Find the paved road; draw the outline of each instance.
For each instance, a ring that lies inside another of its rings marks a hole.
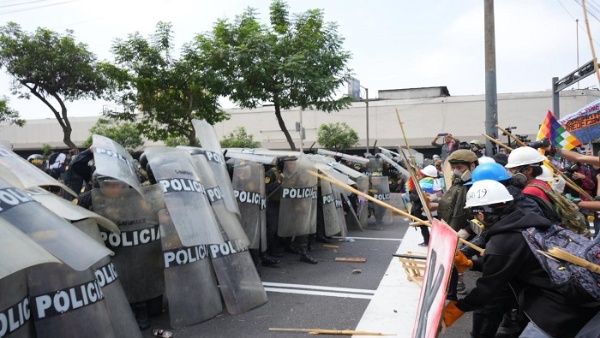
[[[360,320],[369,302],[369,298],[377,288],[390,262],[391,256],[397,249],[401,242],[392,239],[401,239],[407,229],[407,224],[401,221],[380,230],[351,231],[349,236],[372,238],[374,239],[357,239],[352,242],[340,242],[337,250],[325,248],[319,243],[314,245],[312,254],[320,261],[316,266],[298,262],[298,256],[287,254],[278,268],[261,268],[260,272],[263,282],[267,283],[269,303],[241,315],[233,316],[224,314],[200,324],[175,331],[175,337],[308,337],[306,334],[272,333],[268,331],[268,327],[281,327],[354,329]],[[468,337],[469,318],[463,318],[460,323],[451,329],[444,337]],[[334,262],[335,256],[358,256],[367,258],[367,263],[342,263]],[[164,314],[152,319],[152,328],[169,328],[168,315]],[[144,337],[152,337],[150,328],[144,332]]]

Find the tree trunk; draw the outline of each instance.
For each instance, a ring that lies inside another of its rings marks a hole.
[[[63,131],[63,141],[69,148],[70,149],[78,150],[78,148],[73,142],[71,139],[71,134],[72,130],[70,126],[64,126],[66,127],[61,126]]]
[[[197,147],[199,146],[199,143],[197,138],[196,137],[195,130],[194,132],[193,128],[191,132],[187,134],[188,141],[190,146]]]
[[[274,101],[275,113],[275,114],[277,118],[279,126],[281,130],[284,134],[289,145],[291,150],[295,152],[296,148],[294,141],[292,139],[283,119],[282,118],[279,103],[275,102]]]

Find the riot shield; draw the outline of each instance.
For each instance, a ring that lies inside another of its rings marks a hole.
[[[339,230],[340,228],[340,237],[347,237],[348,233],[346,222],[346,218],[343,206],[342,193],[340,190],[333,186],[334,203],[337,215]]]
[[[24,269],[35,265],[47,263],[59,263],[58,259],[52,255],[22,232],[19,229],[0,217],[0,258],[0,279]]]
[[[132,188],[125,188],[118,192],[112,191],[106,192],[98,188],[92,191],[92,205],[95,212],[108,218],[118,225],[120,229],[120,233],[101,231],[101,235],[106,246],[115,252],[113,262],[117,270],[128,301],[134,303],[145,301],[161,296],[164,290],[163,271],[161,256],[161,235],[156,214],[144,197]]]
[[[340,221],[338,218],[338,213],[336,209],[336,203],[335,196],[333,191],[332,184],[328,181],[320,179],[320,183],[321,193],[320,199],[321,198],[322,211],[324,226],[325,236],[332,236],[337,234],[341,232],[340,225]]]
[[[368,209],[368,200],[360,196],[357,196],[358,204],[356,213],[359,219],[361,225],[363,229],[368,226],[368,218],[369,214]],[[369,193],[369,176],[365,176],[356,179],[356,184],[358,190],[364,193]]]
[[[114,332],[110,320],[104,294],[92,271],[88,270],[80,271],[75,271],[63,264],[44,264],[29,269],[27,281],[30,298],[30,305],[31,315],[34,320],[36,336],[41,338],[70,337],[116,337],[118,333]]]
[[[275,165],[277,160],[277,156],[263,155],[255,154],[239,152],[228,152],[228,150],[225,154],[226,157],[231,159],[249,161],[259,163],[266,165]]]
[[[236,213],[239,217],[240,212],[236,201],[233,195],[233,189],[220,144],[216,134],[212,125],[204,120],[193,120],[192,122],[198,139],[199,139],[203,149],[206,151],[205,155],[213,171],[214,177],[222,191],[223,195],[222,198],[227,209],[232,212]]]
[[[9,149],[10,148],[5,148],[0,145],[0,164],[10,171],[13,174],[10,179],[2,177],[13,185],[18,187],[29,188],[43,186],[54,186],[59,187],[75,197],[78,195],[65,185],[61,183]],[[16,177],[20,181],[21,185],[17,185],[11,182]]]
[[[97,281],[105,297],[111,323],[115,332],[124,337],[129,337],[142,338],[141,333],[119,278],[116,267],[109,257],[106,257],[94,265],[89,269],[94,272]],[[96,219],[92,218],[86,218],[73,222],[73,225],[101,244],[105,245]]]
[[[253,162],[237,160],[234,165],[232,181],[234,192],[234,196],[238,202],[241,215],[241,224],[249,240],[249,249],[260,249],[262,253],[266,250],[266,204],[265,181],[264,183],[265,173],[263,165]]]
[[[205,187],[201,184],[191,157],[187,151],[181,149],[165,148],[149,148],[145,153],[147,157],[155,179],[162,186],[164,201],[178,233],[182,244],[187,247],[191,247],[203,244],[223,243],[224,240],[206,194]]]
[[[389,202],[390,198],[390,192],[388,180],[388,176],[370,176],[371,183],[371,187],[374,192],[373,196],[377,199],[385,202]],[[391,218],[389,209],[379,205],[373,204],[374,214],[377,224],[379,224],[389,222]]]
[[[1,292],[0,303],[0,337],[27,338],[32,338],[36,337],[31,318],[32,311],[30,306],[27,288],[27,283],[26,270],[21,270],[13,273],[0,279],[0,288]],[[2,264],[7,260],[7,256],[2,256]]]
[[[366,166],[366,171],[370,174],[377,173],[381,173],[383,170],[383,163],[381,159],[376,157],[373,157],[369,158],[369,161]]]
[[[284,161],[284,168],[282,176],[280,209],[279,213],[278,236],[283,237],[290,237],[312,234],[316,233],[317,178],[309,173],[309,170],[313,170],[313,165],[306,159],[301,157],[296,160]]]
[[[102,258],[111,254],[110,250],[101,245],[60,217],[31,198],[25,191],[9,186],[0,178],[0,217],[13,225],[27,235],[35,242],[57,258],[77,271],[81,271],[87,269]]]
[[[92,135],[93,142],[91,149],[93,150],[95,169],[95,174],[98,175],[110,177],[123,182],[135,189],[142,195],[141,186],[132,157],[121,145],[106,137],[98,135]]]
[[[219,288],[212,268],[208,251],[208,245],[199,245],[192,247],[185,247],[181,242],[167,210],[163,209],[158,214],[163,235],[162,240],[165,286],[165,294],[168,301],[170,322],[172,327],[177,328],[196,324],[216,316],[223,311]]]
[[[248,247],[249,243],[248,238],[241,225],[239,214],[234,213],[231,209],[226,207],[225,194],[226,186],[221,185],[214,175],[214,169],[210,163],[209,156],[204,149],[187,147],[186,149],[191,153],[192,160],[201,183],[205,188],[205,192],[210,202],[210,204],[222,231],[224,231],[224,240],[237,241],[244,247]]]
[[[209,246],[212,263],[219,283],[220,290],[228,312],[233,315],[243,313],[261,305],[267,302],[267,295],[251,257],[249,251],[245,248],[240,246],[234,242],[229,241],[223,244],[214,244]]]
[[[79,221],[90,218],[94,220],[98,225],[111,232],[119,233],[120,231],[116,224],[110,220],[104,217],[79,206],[72,203],[64,199],[41,188],[31,188],[26,190],[32,198],[61,217],[71,222]]]

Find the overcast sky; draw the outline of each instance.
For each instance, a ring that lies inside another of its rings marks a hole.
[[[339,33],[345,37],[344,47],[353,54],[349,65],[361,84],[369,88],[372,97],[381,89],[447,85],[451,95],[484,94],[483,0],[369,0],[289,0],[290,12],[295,13],[311,8],[323,8],[327,21],[335,21],[339,26]],[[111,60],[110,47],[114,39],[136,31],[149,35],[159,20],[173,22],[177,45],[191,40],[195,34],[208,31],[218,18],[232,18],[248,7],[256,8],[266,23],[270,1],[266,0],[50,0],[0,0],[0,24],[15,20],[25,29],[31,31],[40,26],[59,31],[72,29],[78,41],[86,42],[99,59]],[[575,18],[579,18],[579,46],[581,65],[592,58],[583,20],[581,7],[573,0],[502,0],[495,3],[496,19],[497,84],[499,93],[549,90],[552,76],[563,76],[576,68],[576,27]],[[10,77],[3,72],[0,78],[0,94],[10,97],[10,105],[18,110],[24,118],[42,118],[51,117],[49,110],[37,99],[25,100],[10,96]],[[98,101],[68,103],[71,116],[98,115],[106,103]],[[590,16],[593,37],[600,42],[600,23]],[[580,87],[599,86],[594,76],[583,81]],[[591,4],[600,6],[600,0],[593,0]],[[224,107],[230,107],[231,103],[224,101]]]

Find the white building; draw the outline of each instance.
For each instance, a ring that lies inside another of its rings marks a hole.
[[[485,140],[481,134],[485,132],[485,95],[449,96],[448,91],[445,87],[424,88],[379,91],[379,100],[370,101],[370,147],[376,142],[378,146],[397,146],[403,144],[400,128],[396,115],[396,108],[403,121],[411,146],[420,147],[429,147],[434,136],[441,132],[448,132],[464,142],[473,139]],[[516,126],[515,134],[534,136],[547,111],[552,108],[551,91],[498,94],[498,118],[500,126]],[[281,112],[286,124],[297,146],[300,146],[299,133],[295,131],[295,125],[302,113],[302,123],[306,131],[305,148],[316,142],[318,129],[321,124],[335,122],[345,122],[358,132],[360,139],[358,147],[364,148],[366,144],[366,125],[365,102],[355,102],[348,108],[338,112],[326,113],[321,111],[293,109]],[[280,130],[272,106],[264,106],[256,109],[229,109],[230,119],[215,125],[217,132],[221,137],[229,133],[239,126],[243,126],[261,142],[263,147],[274,149],[285,149],[289,147],[283,134]],[[56,148],[64,148],[61,128],[53,118],[29,120],[23,128],[15,126],[0,126],[0,138],[10,141],[16,150],[25,151],[40,149],[44,143]],[[567,90],[561,93],[561,113],[568,114],[589,103],[600,98],[600,90]],[[89,135],[89,130],[99,117],[74,117],[70,118],[73,129],[72,140],[78,145],[82,144]]]

